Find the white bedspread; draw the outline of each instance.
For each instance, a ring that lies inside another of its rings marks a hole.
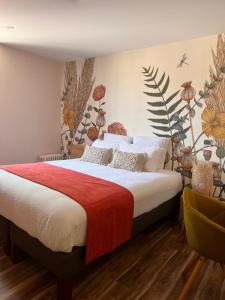
[[[54,251],[71,252],[73,246],[81,246],[85,245],[86,235],[87,216],[85,210],[77,203],[65,195],[2,170],[0,170],[0,214],[13,222],[32,236],[37,238],[47,247]],[[164,170],[156,173],[145,172],[141,173],[136,173],[85,162],[77,160],[71,160],[47,162],[51,164],[78,171],[104,179],[118,184],[130,190],[134,197],[134,217],[138,216],[153,209],[162,203],[176,195],[182,188],[181,175],[173,171]]]

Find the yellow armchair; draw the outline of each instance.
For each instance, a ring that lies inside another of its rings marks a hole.
[[[200,270],[203,263],[208,259],[214,260],[223,266],[225,263],[225,204],[217,199],[204,195],[189,188],[185,188],[183,192],[183,200],[184,222],[188,244],[194,250],[199,254],[199,258],[190,277],[186,283],[180,295],[179,300],[185,299],[187,293],[193,281]]]

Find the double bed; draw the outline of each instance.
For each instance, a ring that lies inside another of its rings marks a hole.
[[[85,267],[85,255],[87,228],[87,215],[85,209],[77,202],[73,201],[66,195],[50,188],[13,174],[4,170],[0,170],[0,213],[1,217],[0,222],[5,251],[16,261],[21,250],[35,259],[46,267],[58,277],[57,294],[57,299],[71,299],[72,291],[72,285],[71,280],[79,271]],[[72,159],[50,162],[46,163],[99,178],[120,185],[132,193],[134,202],[132,235],[136,234],[160,219],[166,217],[176,214],[179,208],[179,194],[182,188],[182,182],[180,174],[173,171],[163,169],[157,172],[133,172],[124,170],[82,161],[79,159]]]

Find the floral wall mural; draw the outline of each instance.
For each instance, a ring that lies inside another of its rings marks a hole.
[[[125,135],[153,135],[169,137],[173,140],[173,147],[167,167],[175,169],[188,179],[192,176],[191,168],[196,160],[202,160],[213,164],[214,195],[225,199],[224,187],[225,167],[225,35],[221,34],[197,39],[120,53],[68,63],[65,69],[65,85],[62,97],[62,129],[61,134],[62,150],[65,155],[70,155],[72,147],[79,145],[83,147],[87,143],[91,143],[98,138],[102,138],[104,132],[108,132]]]
[[[97,115],[94,123],[93,121],[92,124],[93,126],[88,129],[87,135],[90,140],[93,141],[99,137],[100,136],[101,128],[103,128],[105,126],[106,122],[105,115],[106,113],[103,109],[103,108],[106,103],[103,99],[105,96],[106,89],[105,86],[101,85],[99,85],[95,87],[92,97],[95,102],[94,110]]]
[[[61,135],[61,149],[65,154],[70,153],[71,149],[71,145],[78,142],[84,142],[83,136],[87,131],[89,115],[90,107],[87,107],[87,103],[94,83],[93,71],[94,73],[94,59],[93,58],[89,59],[86,59],[82,67],[81,73],[79,76],[78,74],[76,62],[70,62],[66,64],[65,71],[65,81],[63,94],[62,99],[62,123],[61,128],[62,130]],[[79,126],[84,118],[83,129],[77,132]],[[76,134],[79,133],[79,136]]]
[[[202,90],[197,94],[195,89],[192,85],[192,80],[181,84],[182,90],[178,90],[173,93],[168,95],[167,90],[170,83],[170,77],[165,75],[165,71],[162,75],[159,75],[159,68],[143,67],[144,83],[146,88],[143,93],[149,97],[147,104],[151,107],[147,109],[153,117],[148,119],[151,123],[151,127],[154,129],[153,134],[162,137],[169,137],[173,140],[172,158],[172,168],[174,168],[185,176],[191,177],[191,170],[193,166],[193,161],[197,158],[199,153],[202,152],[203,156],[206,161],[210,161],[214,150],[219,162],[213,162],[214,172],[214,188],[213,195],[217,193],[220,198],[224,191],[223,174],[225,171],[225,78],[225,40],[223,35],[218,35],[217,48],[216,52],[212,51],[213,60],[214,66],[210,66],[210,82],[206,81]],[[201,111],[201,132],[196,136],[193,124],[197,109]],[[189,134],[191,139],[186,141]]]
[[[101,84],[94,87],[95,78],[94,77],[94,66],[95,58],[85,59],[85,60],[81,68],[81,75],[78,74],[77,65],[75,61],[67,63],[65,69],[65,81],[63,95],[61,100],[62,104],[61,144],[61,150],[64,154],[66,156],[71,154],[71,150],[73,146],[92,142],[98,138],[102,138],[105,131],[109,132],[126,136],[127,132],[123,125],[119,122],[114,122],[105,129],[106,121],[105,117],[106,113],[104,109],[106,102],[105,97],[106,91],[106,87]]]

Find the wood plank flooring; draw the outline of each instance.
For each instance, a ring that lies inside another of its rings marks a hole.
[[[185,280],[181,277],[181,273],[194,254],[189,248],[186,243],[185,237],[178,225],[167,222],[163,222],[154,226],[146,232],[139,235],[135,238],[109,256],[103,259],[77,278],[74,283],[73,295],[73,299],[82,300],[92,300],[96,299],[101,300],[130,300],[134,299],[139,300],[176,300],[180,292]],[[9,258],[5,256],[0,245],[0,300],[51,300],[55,299],[55,278],[44,268],[29,258],[15,265],[13,265]],[[225,282],[222,271],[219,265],[209,260],[205,265],[201,273],[190,292],[188,296],[187,300],[225,300]]]

